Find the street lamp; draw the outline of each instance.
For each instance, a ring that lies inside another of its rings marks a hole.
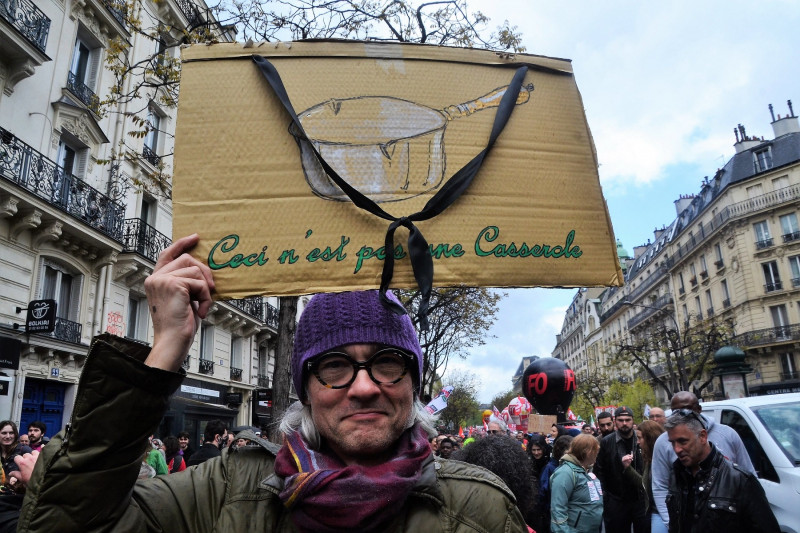
[[[720,393],[723,399],[730,399],[741,398],[749,396],[746,379],[746,375],[752,372],[753,368],[745,362],[746,355],[741,349],[735,346],[724,346],[715,352],[714,358],[715,366],[711,376],[720,378]]]

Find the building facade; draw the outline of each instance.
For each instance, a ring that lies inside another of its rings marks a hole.
[[[76,385],[93,336],[107,332],[148,344],[153,337],[142,281],[152,272],[158,253],[171,243],[172,226],[170,176],[176,113],[170,94],[169,66],[178,63],[180,45],[191,35],[200,33],[218,40],[233,40],[233,31],[215,24],[202,0],[137,0],[122,3],[111,0],[19,0],[0,4],[0,272],[0,417],[20,422],[23,432],[31,420],[45,420],[50,437],[63,427],[71,415]],[[198,438],[207,420],[220,417],[235,426],[257,422],[258,390],[270,387],[277,321],[277,301],[258,298],[215,303],[184,365],[189,375],[173,399],[161,429],[162,436],[187,429]],[[56,304],[54,331],[25,334],[26,311],[35,300]]]
[[[744,350],[754,371],[746,376],[750,395],[800,390],[797,347],[800,343],[800,227],[797,222],[800,205],[800,127],[789,100],[787,115],[776,117],[770,105],[772,138],[748,136],[743,125],[735,129],[735,155],[709,179],[704,177],[699,192],[682,196],[675,201],[676,219],[654,231],[653,241],[634,248],[634,257],[621,260],[625,273],[625,286],[605,289],[599,296],[599,331],[592,334],[588,328],[579,332],[575,322],[581,320],[576,308],[579,291],[568,310],[553,355],[566,361],[575,371],[604,372],[610,378],[625,382],[636,377],[653,380],[639,364],[626,367],[608,365],[608,356],[622,343],[639,341],[656,331],[684,334],[688,329],[716,322],[730,329],[731,344]],[[659,377],[667,374],[663,354],[653,352],[647,364]],[[719,385],[712,381],[702,393],[710,399],[720,394]],[[665,390],[655,389],[661,403],[668,403]],[[586,358],[591,343],[599,347],[597,354]],[[691,385],[698,386],[707,379],[708,374]],[[591,316],[586,308],[582,315]]]

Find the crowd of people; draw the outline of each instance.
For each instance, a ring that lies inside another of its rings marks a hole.
[[[170,398],[185,377],[182,366],[202,320],[212,306],[213,278],[210,268],[187,253],[199,242],[197,234],[174,241],[160,256],[145,284],[154,332],[152,348],[110,335],[99,336],[91,345],[76,396],[71,424],[38,451],[15,456],[12,477],[26,490],[18,525],[19,533],[51,532],[55,524],[64,533],[167,531],[174,533],[209,533],[217,531],[296,532],[348,531],[369,532],[536,532],[637,533],[666,526],[671,533],[718,532],[777,532],[779,528],[737,433],[702,415],[698,399],[686,391],[675,395],[663,431],[659,422],[634,424],[632,411],[624,407],[598,419],[599,435],[554,426],[548,434],[510,434],[500,419],[489,421],[486,433],[470,442],[451,436],[436,438],[435,421],[418,398],[423,369],[422,349],[413,325],[392,292],[363,291],[315,295],[306,306],[296,326],[290,375],[299,400],[290,406],[280,422],[281,446],[254,436],[253,446],[233,440],[224,424],[207,423],[202,446],[188,454],[188,434],[165,438],[163,445],[151,435],[164,416]],[[19,444],[14,423],[3,442],[3,463]],[[168,472],[136,479],[149,459]],[[34,428],[29,445],[40,444]]]

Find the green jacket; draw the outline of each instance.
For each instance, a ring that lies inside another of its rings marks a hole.
[[[588,473],[571,454],[565,454],[561,460],[561,464],[552,475],[550,480],[551,494],[551,533],[593,533],[599,531],[603,512],[603,496],[599,481],[594,474]]]
[[[283,481],[273,473],[277,445],[258,439],[260,445],[226,450],[222,456],[175,474],[136,481],[144,448],[167,408],[170,394],[178,387],[184,375],[143,366],[148,349],[106,334],[94,340],[80,380],[71,423],[42,450],[28,488],[19,520],[18,532],[167,532],[171,533],[254,532],[295,532],[290,516],[279,497]],[[527,529],[510,491],[500,479],[487,470],[455,461],[438,461],[430,457],[395,526],[388,532],[527,533]]]

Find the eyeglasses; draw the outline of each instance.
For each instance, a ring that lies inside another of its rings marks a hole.
[[[310,372],[314,374],[320,383],[327,388],[336,389],[349,387],[354,381],[359,370],[365,369],[372,381],[379,385],[392,384],[398,383],[406,375],[411,356],[394,348],[386,348],[378,351],[367,360],[363,362],[356,361],[344,352],[329,352],[309,362],[307,367]]]
[[[499,430],[488,430],[487,432],[491,434],[500,434],[503,433]]]
[[[684,409],[673,410],[671,416],[678,414],[684,417],[692,417],[696,419],[701,425],[703,429],[708,430],[707,423],[704,418],[694,411],[693,410],[684,408]]]

